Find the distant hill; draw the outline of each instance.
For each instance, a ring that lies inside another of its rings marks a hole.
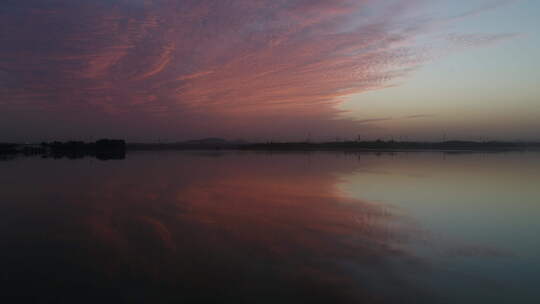
[[[199,149],[203,150],[212,149],[236,149],[249,144],[248,142],[241,140],[237,140],[231,141],[221,138],[217,138],[212,137],[208,138],[198,139],[180,142],[172,143],[130,143],[126,145],[129,150],[195,150]]]
[[[228,144],[228,141],[222,138],[202,138],[204,139],[188,140],[190,141],[181,142],[179,143],[190,144],[196,144],[194,145],[201,144],[205,145],[212,144],[218,144],[216,145]]]

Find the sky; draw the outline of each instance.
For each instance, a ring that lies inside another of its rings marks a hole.
[[[0,141],[28,141],[80,139],[93,140],[104,137],[122,138],[132,141],[174,141],[206,137],[253,140],[316,140],[366,138],[421,140],[461,139],[474,140],[540,140],[540,36],[540,2],[531,0],[177,0],[3,0],[0,6]]]

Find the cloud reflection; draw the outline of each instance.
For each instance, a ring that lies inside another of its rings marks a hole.
[[[4,265],[11,278],[10,287],[19,284],[49,298],[58,286],[64,288],[72,282],[78,287],[66,292],[68,297],[91,291],[97,296],[106,294],[120,301],[139,300],[231,301],[236,302],[267,300],[285,303],[314,302],[356,303],[361,300],[388,304],[406,294],[421,300],[424,295],[394,273],[391,261],[397,259],[416,261],[398,247],[412,230],[389,209],[382,205],[346,198],[336,190],[341,175],[351,172],[351,159],[334,154],[300,155],[264,155],[249,154],[212,157],[166,154],[159,157],[148,155],[134,156],[116,167],[87,167],[87,175],[63,181],[56,179],[37,183],[38,201],[30,195],[17,203],[2,206],[12,220],[3,223],[2,238],[7,240],[2,262],[10,261],[18,263]],[[67,160],[58,178],[69,176],[74,169]],[[374,280],[386,284],[388,292],[381,293],[372,288]],[[46,266],[39,256],[44,255],[56,259],[53,267]],[[38,279],[50,275],[54,270],[55,284]],[[44,162],[42,172],[47,172],[50,165],[58,166],[57,162]],[[81,271],[72,274],[69,268]]]

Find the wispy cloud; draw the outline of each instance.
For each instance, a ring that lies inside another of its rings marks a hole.
[[[448,35],[447,39],[453,44],[458,47],[463,47],[467,48],[470,47],[487,46],[496,43],[515,38],[520,35],[517,33],[512,33],[490,34],[480,34],[454,34]]]
[[[346,95],[388,87],[395,79],[404,77],[427,59],[425,48],[418,40],[418,35],[428,33],[434,20],[417,17],[413,14],[424,1],[327,0],[223,1],[210,0],[186,1],[156,0],[150,1],[57,1],[29,0],[16,4],[10,4],[0,10],[1,43],[0,58],[2,103],[11,109],[39,109],[57,117],[81,112],[128,118],[133,122],[162,125],[163,118],[167,118],[166,126],[172,133],[179,129],[221,134],[226,132],[249,136],[261,131],[283,133],[297,128],[303,135],[306,129],[330,133],[353,130],[366,121],[345,120],[336,107]],[[490,36],[455,34],[440,43],[477,46],[509,38],[513,34],[496,34]],[[489,9],[503,2],[498,1],[472,12]]]
[[[523,1],[521,0],[493,0],[491,1],[487,1],[481,5],[477,7],[468,10],[458,15],[452,17],[452,19],[461,19],[469,17],[471,17],[482,14],[482,13],[494,10],[503,6],[509,5],[516,2]]]

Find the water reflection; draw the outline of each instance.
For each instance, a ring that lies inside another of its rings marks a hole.
[[[25,160],[3,169],[10,177],[3,186],[1,210],[7,218],[1,225],[4,285],[15,294],[49,300],[66,297],[83,301],[106,295],[115,301],[194,300],[278,302],[351,302],[361,299],[389,300],[388,295],[371,292],[358,278],[358,270],[365,266],[367,271],[381,271],[378,275],[392,282],[400,279],[391,272],[386,258],[406,255],[394,246],[403,233],[386,229],[386,221],[399,221],[383,206],[341,196],[335,188],[340,175],[352,171],[349,158],[326,154],[312,156],[288,155],[225,154],[220,157],[173,153],[137,154],[124,162],[104,163],[89,160],[69,161]],[[409,292],[407,288],[396,285],[396,291]]]
[[[425,191],[414,187],[407,189],[403,179],[396,179],[402,172],[414,179],[424,179],[437,171],[424,169],[442,160],[433,161],[433,156],[391,161],[402,156],[363,156],[332,153],[291,154],[223,153],[135,153],[121,162],[102,162],[94,159],[64,160],[40,159],[19,159],[1,163],[0,211],[3,216],[0,226],[0,270],[4,296],[38,302],[91,302],[102,301],[120,303],[192,302],[279,303],[396,303],[406,299],[412,303],[439,303],[436,287],[423,284],[437,272],[442,273],[419,248],[416,243],[427,239],[426,227],[421,220],[434,214],[422,214],[421,208],[411,213],[396,201]],[[467,162],[457,162],[445,169],[467,166]],[[451,247],[460,255],[465,247]]]

